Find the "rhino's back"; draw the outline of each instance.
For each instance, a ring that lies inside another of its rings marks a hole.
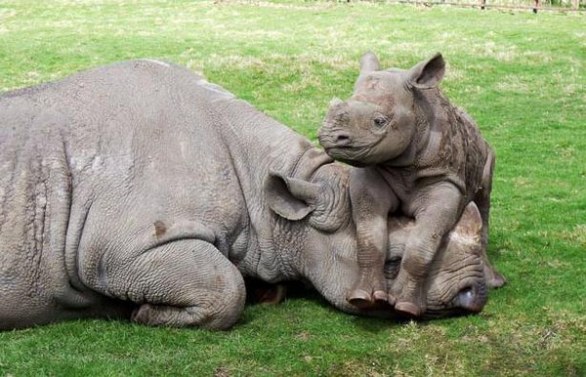
[[[430,90],[425,96],[427,112],[420,117],[428,118],[421,123],[430,125],[431,136],[428,143],[417,161],[418,177],[430,177],[437,176],[450,181],[456,185],[470,201],[479,187],[486,162],[492,152],[490,147],[482,136],[478,127],[471,117],[461,109],[451,104],[447,98],[438,90]]]
[[[242,197],[229,154],[223,145],[222,136],[216,127],[223,122],[212,108],[213,102],[226,100],[232,96],[219,88],[201,82],[201,77],[178,67],[155,61],[135,61],[121,63],[80,73],[58,82],[8,93],[0,96],[0,296],[4,302],[0,305],[0,319],[15,318],[29,310],[65,305],[85,307],[97,299],[88,291],[78,295],[80,281],[76,278],[79,249],[85,245],[118,251],[127,241],[154,234],[153,225],[163,220],[169,228],[175,222],[191,222],[203,219],[223,232],[221,242],[227,245],[240,235],[237,230],[246,222]],[[20,302],[21,314],[9,308]]]
[[[245,205],[230,149],[226,142],[226,126],[230,122],[219,109],[220,105],[234,98],[231,94],[218,87],[208,83],[199,76],[183,68],[166,63],[148,60],[119,63],[75,76],[67,84],[68,98],[74,98],[78,108],[86,109],[84,113],[74,113],[68,153],[74,186],[78,185],[84,196],[80,203],[93,203],[84,221],[88,236],[81,240],[81,244],[112,251],[122,247],[139,250],[155,236],[162,224],[169,230],[182,224],[189,228],[204,227],[202,233],[213,233],[223,252],[228,253],[229,245],[239,236],[247,217]],[[104,225],[104,219],[117,219],[110,224]],[[100,255],[91,255],[94,262]]]

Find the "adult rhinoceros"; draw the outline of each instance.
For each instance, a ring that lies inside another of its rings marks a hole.
[[[349,167],[331,161],[326,154],[312,147],[309,141],[220,88],[183,68],[160,62],[143,60],[126,62],[83,72],[55,83],[9,92],[0,97],[0,329],[18,328],[67,319],[94,316],[130,316],[134,321],[151,325],[196,326],[221,329],[233,326],[242,312],[246,294],[242,276],[252,276],[268,282],[297,279],[308,280],[332,305],[349,312],[359,312],[344,298],[357,274],[356,240],[347,188]],[[438,315],[459,309],[479,311],[486,301],[486,291],[469,287],[485,287],[477,246],[459,236],[452,239],[456,251],[444,254],[467,262],[449,266],[451,262],[438,258],[435,270],[429,276],[428,309]],[[388,268],[392,270],[399,256],[389,253]]]

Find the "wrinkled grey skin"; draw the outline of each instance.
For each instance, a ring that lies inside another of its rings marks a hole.
[[[482,220],[477,207],[474,202],[470,202],[465,209],[458,223],[441,244],[429,274],[426,278],[427,300],[425,318],[441,317],[451,314],[463,314],[476,313],[482,310],[488,299],[487,290],[482,261]],[[388,217],[389,241],[384,268],[384,275],[387,286],[392,287],[400,269],[405,250],[404,246],[415,227],[415,220],[404,217]],[[281,302],[286,297],[286,285],[278,284],[273,286],[267,285],[261,287],[255,292],[257,301],[264,303],[273,304]],[[378,302],[374,305],[364,307],[363,313],[382,316],[388,316],[392,313],[387,303]]]
[[[425,310],[425,280],[444,237],[454,226],[467,204],[473,201],[478,205],[483,223],[481,243],[486,251],[494,154],[473,121],[465,112],[450,104],[437,86],[445,73],[445,63],[440,53],[408,70],[381,70],[375,54],[366,53],[361,60],[361,71],[351,98],[345,102],[338,100],[333,101],[319,134],[320,143],[332,158],[365,168],[352,171],[350,187],[358,238],[358,253],[361,272],[356,284],[349,294],[349,300],[357,305],[365,306],[375,301],[389,300],[397,310],[419,317]],[[415,228],[405,245],[405,256],[394,286],[387,292],[380,267],[387,247],[387,215],[398,212],[415,219]],[[504,285],[505,279],[490,266],[484,250],[483,257],[488,286],[494,287]]]
[[[154,61],[143,60],[121,63],[77,74],[58,82],[7,93],[0,97],[0,329],[11,329],[82,317],[125,317],[148,325],[195,326],[217,329],[230,328],[238,319],[245,303],[244,275],[273,283],[285,280],[307,279],[327,300],[340,309],[354,314],[361,311],[347,303],[345,295],[358,275],[355,232],[348,195],[349,167],[336,163],[297,134],[227,92],[180,67]],[[435,314],[448,314],[457,309],[475,313],[487,299],[481,293],[470,299],[467,287],[484,284],[478,273],[479,259],[474,247],[456,247],[463,259],[471,261],[457,270],[448,269],[429,279],[429,308],[438,308]],[[443,279],[454,281],[449,287],[435,282]]]
[[[471,201],[465,208],[458,222],[442,241],[439,246],[433,262],[424,283],[426,292],[426,310],[422,316],[426,318],[445,316],[449,314],[479,313],[487,302],[488,295],[482,256],[484,248],[482,243],[483,231],[483,222],[478,207]],[[406,250],[405,246],[411,237],[416,236],[418,231],[416,222],[412,219],[401,216],[388,218],[387,226],[389,233],[389,241],[385,258],[384,276],[388,287],[393,287],[402,268],[402,261]]]

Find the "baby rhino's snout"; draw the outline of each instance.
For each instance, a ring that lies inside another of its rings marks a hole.
[[[349,143],[351,141],[349,133],[345,132],[340,132],[335,135],[335,142],[339,145],[345,145]]]
[[[351,140],[350,135],[348,132],[343,131],[333,132],[332,136],[334,143],[339,146],[343,146],[349,144]]]
[[[326,150],[332,148],[348,146],[351,142],[351,136],[349,132],[342,130],[329,130],[323,126],[319,132],[318,136],[319,142]]]
[[[348,146],[351,142],[351,134],[343,128],[345,111],[344,110],[345,104],[340,100],[334,99],[330,105],[330,109],[323,124],[318,133],[318,138],[321,145],[326,149],[342,147]]]

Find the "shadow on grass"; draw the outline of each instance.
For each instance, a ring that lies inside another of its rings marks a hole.
[[[351,322],[358,327],[367,332],[374,333],[387,330],[391,327],[397,326],[401,326],[409,322],[409,319],[396,315],[389,306],[378,310],[374,312],[365,312],[362,314],[356,314],[344,313],[335,307],[326,300],[311,286],[302,282],[287,282],[282,284],[286,290],[286,295],[278,302],[267,302],[262,300],[276,298],[276,286],[260,281],[250,279],[246,281],[247,290],[248,294],[247,299],[247,305],[251,306],[271,304],[276,305],[285,300],[294,303],[301,300],[308,301],[324,310],[337,314],[341,313],[351,317]],[[249,321],[253,321],[258,318],[249,318],[238,323],[245,324]]]
[[[264,322],[267,312],[263,310],[254,310],[265,305],[277,305],[285,301],[293,306],[303,308],[306,304],[337,315],[345,316],[350,324],[359,328],[363,331],[374,334],[394,328],[404,326],[414,320],[397,314],[390,306],[381,307],[375,311],[365,311],[359,314],[345,313],[335,307],[326,300],[311,286],[302,282],[287,282],[280,285],[285,287],[286,293],[278,301],[266,303],[265,299],[275,300],[277,285],[247,278],[246,282],[247,296],[247,307],[253,310],[246,310],[237,322],[236,326],[245,326],[258,321]],[[118,331],[122,328],[126,328],[126,331],[147,331],[139,329],[150,328],[130,321],[130,314],[137,306],[133,304],[118,302],[122,309],[118,316],[103,317],[99,315],[67,320],[60,322],[41,325],[30,328],[14,330],[14,332],[24,336],[29,332],[39,333],[57,331],[69,331],[80,327],[92,329],[96,326],[102,331]],[[445,319],[451,319],[462,316],[457,314],[446,318],[433,318],[417,319],[417,323],[424,326],[431,322],[435,323]],[[171,331],[182,329],[165,326],[154,326],[153,328],[165,328]]]

